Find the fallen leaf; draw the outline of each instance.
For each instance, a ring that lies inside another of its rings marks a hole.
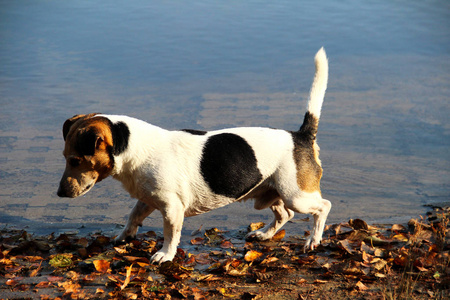
[[[205,265],[211,263],[211,260],[208,253],[199,253],[199,254],[195,256],[195,260],[197,263]]]
[[[249,250],[245,255],[244,260],[250,262],[255,261],[253,260],[259,259],[262,255],[263,257],[263,253],[253,250]]]
[[[271,256],[273,257],[268,257],[264,259],[261,263],[263,265],[271,263],[280,260],[276,257]]]
[[[338,246],[339,246],[350,254],[353,254],[354,252],[354,251],[351,246],[348,240],[341,240],[337,242]]]
[[[49,287],[51,283],[48,281],[41,281],[43,282],[39,282],[38,285],[37,283],[35,287],[38,288],[47,288]]]
[[[360,281],[359,280],[356,284],[356,288],[360,291],[365,291],[369,289],[369,288]]]
[[[273,242],[274,241],[281,241],[285,236],[285,230],[283,229],[279,231],[272,237]]]
[[[50,282],[56,282],[61,281],[65,278],[64,277],[56,276],[48,276],[47,279]]]
[[[392,238],[395,240],[403,242],[408,242],[408,237],[407,237],[403,234],[396,234],[398,235],[394,235]]]
[[[230,241],[226,240],[224,240],[220,245],[220,247],[224,249],[228,249],[234,247],[234,246]]]
[[[74,293],[78,292],[81,286],[78,284],[71,281],[68,281],[64,282],[58,282],[58,286],[61,287],[63,287],[65,291],[65,294]]]
[[[127,253],[127,250],[119,247],[114,247],[115,251],[120,254],[123,254]]]
[[[224,268],[227,274],[234,276],[242,276],[247,275],[247,272],[249,267],[247,264],[236,259],[232,259],[232,260],[226,262],[224,266]]]
[[[202,245],[204,242],[204,238],[200,237],[197,237],[195,238],[190,241],[192,245]]]
[[[138,299],[138,295],[135,293],[131,292],[127,292],[126,294],[126,298],[129,299],[133,300]]]
[[[205,282],[212,281],[222,280],[223,278],[215,276],[216,275],[211,274],[207,274],[208,275],[199,276],[196,280],[199,282],[203,282],[201,281]]]
[[[232,294],[231,294],[227,292],[225,288],[219,288],[217,289],[219,293],[223,296],[229,298],[233,298],[237,296]]]
[[[394,224],[393,226],[392,224],[391,231],[406,231],[406,229],[403,225],[399,224]]]
[[[328,282],[329,281],[317,279],[312,283],[317,284],[324,284]]]
[[[416,266],[417,269],[422,272],[426,272],[429,270],[425,268],[420,266]]]
[[[101,273],[107,273],[110,267],[110,262],[105,260],[94,260],[93,263],[95,267],[96,270]]]
[[[37,269],[32,270],[29,274],[30,277],[34,277],[38,275],[38,274],[41,270],[42,261],[41,261]]]
[[[10,286],[14,286],[18,284],[18,283],[19,282],[14,279],[9,279],[6,281],[6,285]]]
[[[49,264],[56,268],[64,268],[68,267],[73,264],[72,258],[72,254],[68,253],[63,253],[65,254],[57,254],[52,257],[49,262]]]
[[[366,222],[360,219],[350,219],[349,221],[349,225],[354,229],[357,230],[368,230],[368,226]]]
[[[131,275],[133,264],[127,268],[126,277],[126,278],[121,287],[119,288],[122,290],[129,284],[131,277]]]
[[[380,260],[373,264],[373,266],[376,270],[380,271],[381,270],[387,265],[387,261],[380,259]]]
[[[248,231],[251,232],[262,228],[266,225],[265,224],[264,222],[257,222],[255,223],[251,223],[249,226]]]
[[[140,262],[142,263],[149,264],[150,262],[148,258],[147,257],[127,256],[123,256],[126,260],[132,263],[136,263]]]

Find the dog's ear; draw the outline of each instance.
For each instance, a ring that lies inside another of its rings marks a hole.
[[[104,140],[103,135],[99,131],[92,127],[91,127],[86,130],[81,131],[78,135],[77,142],[75,148],[79,155],[86,156],[93,156],[97,150],[101,147]]]
[[[78,121],[78,120],[85,119],[92,117],[96,115],[96,113],[92,113],[94,114],[90,114],[84,115],[86,114],[77,115],[73,116],[73,117],[66,120],[63,126],[63,136],[65,142],[68,132],[69,134],[70,129],[74,123]]]

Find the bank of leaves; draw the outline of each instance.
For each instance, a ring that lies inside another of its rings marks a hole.
[[[82,237],[72,234],[35,236],[22,230],[2,229],[0,240],[0,298],[85,299],[219,299],[227,298],[248,299],[262,299],[280,295],[301,299],[319,297],[323,299],[346,299],[350,298],[371,299],[448,299],[450,282],[449,266],[448,219],[448,210],[442,209],[433,214],[432,218],[412,220],[407,224],[379,225],[370,225],[359,219],[327,226],[322,244],[313,252],[303,253],[304,237],[287,236],[283,229],[270,242],[243,241],[244,234],[224,231],[214,228],[201,232],[192,238],[188,247],[180,248],[173,262],[166,262],[160,265],[152,265],[148,258],[162,246],[162,238],[153,232],[138,235],[137,239],[122,245],[113,245],[112,238],[101,234],[93,234]],[[252,231],[264,225],[255,223],[249,226]]]

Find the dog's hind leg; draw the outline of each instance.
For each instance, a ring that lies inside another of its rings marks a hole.
[[[126,226],[121,233],[115,240],[115,242],[125,241],[128,238],[134,238],[136,235],[139,226],[142,226],[142,223],[145,218],[155,210],[153,208],[141,201],[137,201],[129,216],[128,221]]]
[[[295,216],[293,211],[285,207],[285,205],[281,198],[277,197],[272,203],[270,207],[274,214],[274,219],[271,223],[260,230],[256,230],[249,233],[246,237],[248,239],[266,240],[271,239],[282,226],[291,219]],[[255,202],[255,208],[260,208],[257,206],[258,202]]]
[[[312,214],[314,217],[314,224],[313,229],[311,234],[308,238],[304,247],[305,251],[309,249],[313,250],[317,246],[319,245],[322,238],[326,220],[329,212],[331,208],[331,202],[322,198],[319,192],[312,193],[300,192],[299,194],[293,197],[284,198],[284,202],[286,206],[296,212],[304,214]]]

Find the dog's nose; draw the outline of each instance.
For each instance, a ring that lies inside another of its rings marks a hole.
[[[59,187],[57,193],[58,196],[61,197],[67,197],[67,196],[64,190]]]

